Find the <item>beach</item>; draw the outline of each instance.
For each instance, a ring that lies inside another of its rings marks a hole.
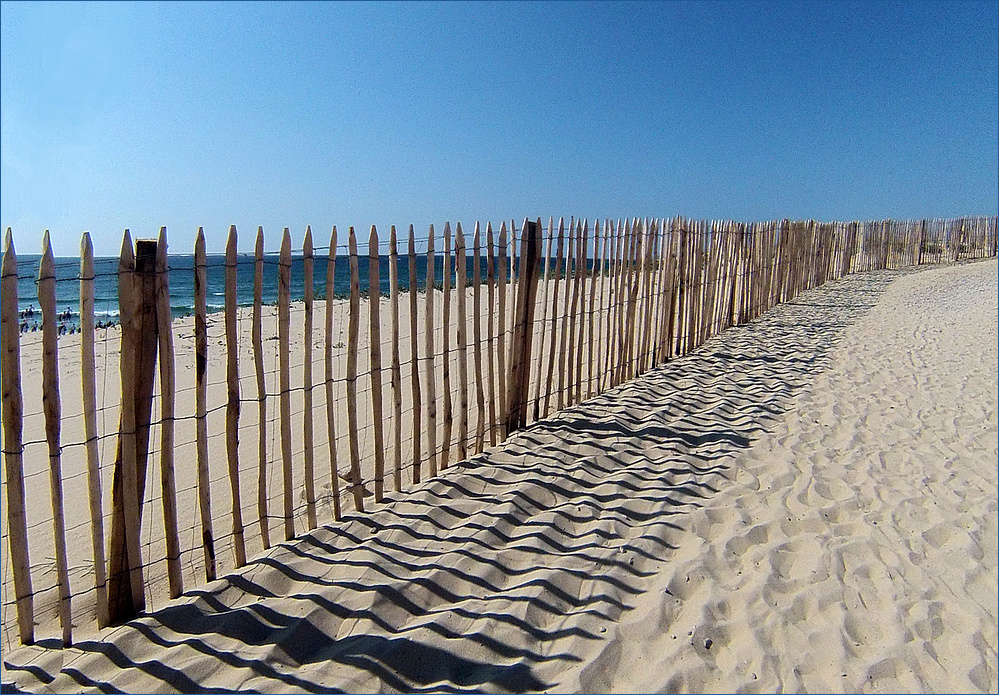
[[[326,405],[326,301],[314,303],[312,341],[305,340],[305,307],[302,301],[291,301],[288,342],[291,467],[290,509],[294,534],[308,531],[305,454],[305,421],[312,423],[316,514],[319,524],[333,520],[335,500],[345,512],[354,509],[350,470],[346,384],[349,335],[349,300],[333,299],[330,320],[333,420],[337,466],[331,466]],[[417,374],[422,388],[419,430],[414,422],[413,371],[409,292],[400,292],[400,488],[396,488],[393,395],[390,385],[392,318],[389,298],[381,297],[379,327],[382,361],[384,480],[385,494],[405,495],[412,485],[414,437],[420,437],[421,480],[429,478],[430,425],[427,410],[430,374],[434,377],[436,396],[436,462],[442,469],[460,459],[459,356],[454,339],[457,322],[457,293],[452,288],[449,326],[452,337],[449,366],[452,415],[449,423],[444,403],[443,294],[434,291],[434,362],[427,360],[426,293],[417,293],[416,341],[419,355]],[[261,519],[266,517],[270,544],[285,540],[282,447],[279,308],[265,305],[261,309],[261,351],[266,408],[262,436],[266,465],[260,466],[261,430],[252,339],[252,307],[238,308],[236,325],[239,372],[238,487],[246,553],[250,559],[265,549]],[[74,634],[83,637],[95,631],[96,606],[81,379],[81,333],[59,337],[58,348],[61,412],[61,461]],[[24,478],[36,635],[43,637],[59,632],[56,556],[52,533],[47,444],[43,412],[41,332],[21,333],[21,378],[24,403]],[[172,320],[176,388],[173,450],[182,578],[185,588],[200,586],[206,579],[197,466],[195,319],[189,316]],[[233,502],[226,452],[227,354],[224,313],[207,315],[206,425],[210,512],[217,575],[235,568]],[[490,426],[488,418],[499,412],[500,345],[510,346],[514,289],[508,286],[504,324],[490,314],[488,287],[479,286],[482,332],[481,369],[476,368],[473,321],[475,289],[466,289],[466,319],[468,388],[467,449],[474,452],[480,418],[476,394],[480,374],[484,382],[483,443],[502,442],[500,423]],[[157,608],[169,595],[160,447],[162,407],[158,378],[154,386],[141,537],[146,607]],[[107,540],[112,526],[112,473],[115,464],[120,407],[120,325],[95,331],[96,411],[104,532]],[[357,353],[358,451],[364,498],[369,508],[373,500],[375,435],[369,360],[369,297],[359,299]],[[5,648],[18,642],[13,572],[5,554],[3,572],[3,641]],[[550,314],[535,323],[535,339],[551,334]],[[604,312],[596,312],[602,328],[612,300],[609,281],[604,289]],[[306,405],[306,363],[311,364],[311,410]],[[564,376],[557,361],[553,373],[553,391]],[[0,518],[0,537],[7,544],[7,516]],[[555,394],[548,404],[553,411],[563,399]],[[504,337],[486,341],[487,328]],[[538,376],[535,372],[531,393],[535,393]],[[267,501],[262,515],[259,497]],[[500,292],[493,297],[494,315]],[[547,371],[549,353],[541,361]],[[450,444],[443,444],[450,428]]]
[[[716,691],[997,691],[997,655],[997,262],[989,261],[851,275],[812,290],[634,380],[542,421],[361,516],[345,504],[345,518],[256,555],[244,567],[206,586],[193,581],[181,599],[155,602],[148,614],[123,626],[80,635],[71,649],[53,648],[54,640],[19,648],[8,635],[15,620],[5,592],[3,684],[28,691],[321,691]],[[241,446],[255,451],[251,405]],[[107,379],[114,379],[113,341],[107,341]],[[221,315],[209,330],[213,346],[220,340]],[[255,480],[248,480],[243,500],[255,500]],[[89,527],[77,526],[79,543],[89,543]],[[24,362],[25,384],[39,365]],[[85,509],[85,484],[72,488]],[[225,501],[226,479],[212,484]],[[194,349],[178,340],[178,355]]]

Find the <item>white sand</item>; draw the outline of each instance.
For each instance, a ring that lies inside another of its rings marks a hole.
[[[580,688],[636,691],[997,692],[997,308],[996,260],[905,275],[894,283],[867,317],[847,329],[826,370],[790,402],[788,412],[737,459],[731,484],[688,518],[680,548],[632,613],[622,620],[595,660],[580,671]]]
[[[640,691],[661,690],[996,691],[997,485],[997,286],[994,260],[920,272],[881,272],[849,277],[808,293],[747,326],[731,330],[689,355],[522,434],[372,514],[329,525],[150,615],[62,651],[49,643],[4,652],[4,681],[23,689],[61,691],[112,687],[127,691],[234,689],[273,691],[359,690]]]

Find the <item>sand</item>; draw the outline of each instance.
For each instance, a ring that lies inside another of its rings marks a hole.
[[[82,416],[80,334],[59,339],[59,368],[62,409],[62,471],[75,634],[85,636],[96,630],[96,621],[90,512],[88,503],[84,420]],[[36,638],[58,635],[56,567],[49,498],[48,452],[42,408],[41,332],[22,334],[21,360],[24,407],[24,461],[30,558],[35,596]],[[173,321],[176,382],[174,451],[182,574],[186,589],[205,582],[197,476],[194,318],[188,317]],[[211,509],[218,575],[234,568],[232,501],[226,455],[226,356],[223,313],[208,314],[207,427]],[[252,310],[241,306],[238,317],[241,408],[239,426],[239,488],[247,556],[252,557],[264,550],[258,512],[259,459],[257,389],[252,348]],[[284,541],[278,328],[276,306],[262,308],[262,348],[266,390],[265,479],[270,543]],[[97,413],[105,537],[111,535],[112,473],[115,461],[120,404],[119,327],[95,331]],[[156,608],[168,597],[165,538],[159,466],[160,427],[152,425],[141,533],[147,608]],[[304,375],[305,371],[304,304],[296,301],[291,307],[290,354],[290,394],[294,529],[299,535],[307,529],[307,509],[304,488]],[[314,465],[318,521],[333,519],[333,487],[327,433],[325,375],[325,301],[314,306],[312,352]],[[354,509],[350,489],[342,478],[349,473],[346,380],[348,301],[334,300],[331,332],[339,495],[344,510]],[[358,351],[359,450],[365,498],[371,498],[374,474],[371,392],[367,358],[369,339],[368,299],[361,299]],[[412,413],[409,305],[408,292],[400,295],[400,336],[402,392],[402,490],[411,486]],[[392,461],[391,397],[389,387],[391,321],[387,299],[381,299],[381,314],[386,490],[393,490]],[[3,646],[8,649],[17,639],[12,570],[5,554],[3,572]],[[438,400],[438,459],[440,463],[444,428],[442,359],[438,355],[435,366]],[[442,295],[435,292],[435,342],[439,352],[442,341]],[[470,400],[469,431],[474,438],[478,414],[473,386]],[[159,423],[161,408],[157,378],[152,408],[152,422]],[[426,420],[424,416],[422,478],[428,477]],[[426,401],[426,361],[422,356],[418,367]],[[424,294],[420,294],[418,331],[424,330]],[[7,545],[7,515],[0,518],[0,536]],[[457,366],[451,364],[451,389],[457,389]],[[456,321],[456,298],[452,296],[452,327]],[[450,461],[457,459],[456,444],[451,444]],[[469,371],[473,366],[473,349],[468,349]],[[422,355],[425,335],[417,334]],[[480,297],[485,309],[486,291],[483,286]],[[469,290],[469,322],[472,304]]]
[[[413,691],[978,691],[997,692],[997,268],[995,259],[943,268],[858,274],[828,284],[708,342],[700,349],[521,433],[366,516],[354,515],[266,553],[248,566],[128,624],[59,650],[54,642],[4,651],[3,685],[34,691],[110,690]]]

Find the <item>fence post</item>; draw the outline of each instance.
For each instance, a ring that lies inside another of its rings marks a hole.
[[[34,640],[34,612],[28,548],[22,454],[23,408],[20,361],[20,331],[18,323],[18,286],[17,261],[10,227],[6,231],[2,267],[2,299],[0,303],[0,333],[3,337],[2,362],[2,405],[4,444],[3,450],[6,473],[6,504],[10,546],[20,639],[23,644],[32,644]]]
[[[382,370],[380,326],[380,283],[379,272],[380,268],[379,241],[375,225],[372,225],[369,237],[369,286],[368,297],[369,319],[369,374],[371,394],[375,468],[374,473],[375,503],[383,502],[384,486],[384,469],[385,459],[382,410],[383,391],[381,374]]]
[[[156,269],[156,292],[161,405],[160,452],[161,486],[170,598],[177,598],[183,591],[182,569],[180,562],[180,543],[177,518],[176,486],[174,460],[174,421],[176,382],[169,284],[166,227],[161,227],[157,246]],[[94,284],[90,281],[91,304],[88,323],[93,324],[92,292]],[[90,258],[90,272],[85,275],[93,276],[92,249],[87,238]],[[94,427],[94,463],[97,464],[96,421]],[[84,326],[84,340],[93,335],[92,326]],[[107,625],[106,609],[102,626],[99,612],[99,627]],[[106,607],[106,586],[102,593],[98,588],[98,601],[103,592]],[[92,367],[93,355],[93,344],[88,351]],[[91,368],[90,386],[93,390],[93,372]],[[95,531],[100,530],[103,538],[103,526],[95,526]],[[104,584],[103,569],[98,579]],[[96,489],[98,496],[100,491],[98,477]],[[96,511],[100,511],[99,504],[94,504]],[[101,547],[100,558],[105,557]]]
[[[263,549],[270,549],[269,522],[266,483],[267,479],[266,394],[262,345],[262,314],[263,256],[264,235],[262,226],[258,226],[258,230],[255,242],[254,265],[254,298],[252,312],[251,339],[255,371],[258,409],[257,429],[258,439],[258,469],[257,508]]]
[[[526,412],[527,406],[534,316],[540,265],[541,240],[540,219],[536,222],[525,221],[525,231],[521,240],[522,277],[518,289],[515,308],[515,324],[511,348],[511,366],[508,384],[509,394],[507,401],[509,410],[506,414],[506,430],[507,434],[523,427],[526,423]]]
[[[307,523],[310,531],[317,527],[315,479],[314,416],[313,405],[313,361],[312,357],[314,314],[314,250],[310,225],[308,224],[303,242],[303,269],[304,331],[303,388],[303,436],[304,450],[303,454]]]
[[[919,222],[919,236],[916,257],[916,265],[922,265],[923,261],[923,251],[925,243],[927,221],[924,219]]]
[[[158,340],[155,267],[158,244],[156,240],[136,240],[133,271],[128,267],[131,254],[131,240],[126,234],[123,262],[119,267],[119,281],[127,291],[119,291],[120,311],[122,327],[122,411],[112,489],[113,511],[110,550],[109,591],[109,619],[112,625],[126,620],[144,609],[144,590],[139,538],[147,463],[151,411]]]
[[[231,225],[228,233],[225,261],[225,315],[224,319],[227,367],[226,444],[228,469],[232,503],[233,541],[236,567],[242,567],[246,562],[246,557],[239,482],[239,467],[238,448],[240,405],[239,369],[238,362],[239,345],[237,335],[237,231],[235,225]],[[306,407],[306,420],[311,426],[311,408]],[[311,347],[311,336],[306,340],[307,350]],[[312,452],[307,447],[307,454]]]
[[[89,232],[84,232],[81,243],[80,294],[80,322],[82,330],[81,349],[81,389],[83,400],[84,422],[86,441],[89,499],[90,504],[94,575],[96,595],[96,609],[98,628],[108,626],[105,540],[97,428],[96,389],[94,339],[94,291],[95,279],[93,249]]]
[[[207,417],[207,380],[208,358],[207,319],[207,259],[203,226],[199,228],[195,243],[194,265],[195,343],[195,397],[197,493],[202,533],[202,545],[204,556],[206,581],[214,581],[216,577],[216,560],[211,503]]]
[[[350,486],[354,499],[355,509],[360,512],[364,512],[363,493],[359,451],[357,415],[357,361],[360,312],[360,298],[357,242],[354,228],[350,226],[348,239],[349,249],[350,288],[348,331],[348,345],[346,381],[347,412],[348,420],[348,438],[350,462]]]
[[[42,334],[43,361],[42,369],[43,408],[45,423],[45,431],[49,454],[50,493],[53,527],[53,536],[56,565],[56,581],[59,593],[59,614],[64,646],[72,645],[72,627],[71,604],[66,543],[61,454],[61,434],[62,412],[59,386],[58,341],[56,321],[55,265],[48,229],[43,236],[43,254],[39,265],[37,294],[43,317]]]

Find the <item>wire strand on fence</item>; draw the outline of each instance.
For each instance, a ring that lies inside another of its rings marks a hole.
[[[139,484],[129,448],[146,425],[128,420],[125,375],[135,331],[125,310],[109,328],[90,324],[91,310],[124,305],[116,283],[132,276],[127,259],[96,259],[92,269],[59,261],[40,274],[41,258],[18,262],[8,230],[3,262],[3,335],[5,495],[9,517],[2,537],[13,561],[4,566],[3,585],[4,641],[34,639],[33,601],[55,616],[57,532],[46,537],[57,516],[40,505],[16,512],[17,497],[53,495],[48,436],[42,436],[45,410],[32,383],[22,403],[7,392],[22,376],[40,374],[41,341],[30,330],[39,289],[51,286],[68,322],[78,317],[86,336],[57,331],[60,366],[64,371],[57,447],[62,469],[56,476],[64,490],[89,489],[90,505],[64,505],[69,575],[65,585],[74,616],[97,616],[107,582],[83,567],[104,567],[97,540],[115,521],[115,484],[130,489],[134,535],[126,530],[130,571],[142,578],[132,604],[152,606],[269,548],[271,523],[284,523],[285,537],[341,515],[341,499],[350,497],[360,511],[368,494],[383,500],[386,474],[401,492],[453,462],[504,441],[516,399],[513,372],[526,375],[527,422],[544,419],[696,348],[729,326],[744,323],[810,288],[852,272],[989,257],[996,255],[996,218],[832,223],[784,220],[749,224],[673,219],[582,220],[572,217],[538,230],[537,294],[525,304],[532,276],[523,248],[532,224],[501,223],[499,237],[477,225],[469,248],[459,227],[444,226],[442,253],[435,250],[433,229],[418,237],[410,225],[409,254],[397,252],[394,228],[385,242],[371,232],[366,268],[357,264],[356,238],[314,247],[309,228],[301,253],[292,253],[287,229],[278,252],[263,253],[263,230],[258,228],[254,253],[206,254],[202,230],[193,255],[165,254],[165,230],[161,230],[164,259],[150,275],[174,298],[157,316],[161,353],[177,374],[151,396],[146,460],[161,469],[161,486]],[[93,349],[94,404],[75,391],[74,340]],[[309,326],[313,311],[324,310],[323,335],[316,341]],[[523,364],[513,355],[524,347],[520,325],[534,339]],[[314,410],[327,412],[327,427],[309,431]],[[382,384],[380,355],[391,355],[389,384]],[[176,463],[176,481],[165,482],[172,452]],[[379,413],[383,389],[389,389],[392,406]],[[369,320],[369,331],[358,331],[361,315]],[[164,348],[163,337],[177,340],[174,349]],[[215,464],[225,449],[226,468]],[[73,289],[81,289],[75,313]]]

